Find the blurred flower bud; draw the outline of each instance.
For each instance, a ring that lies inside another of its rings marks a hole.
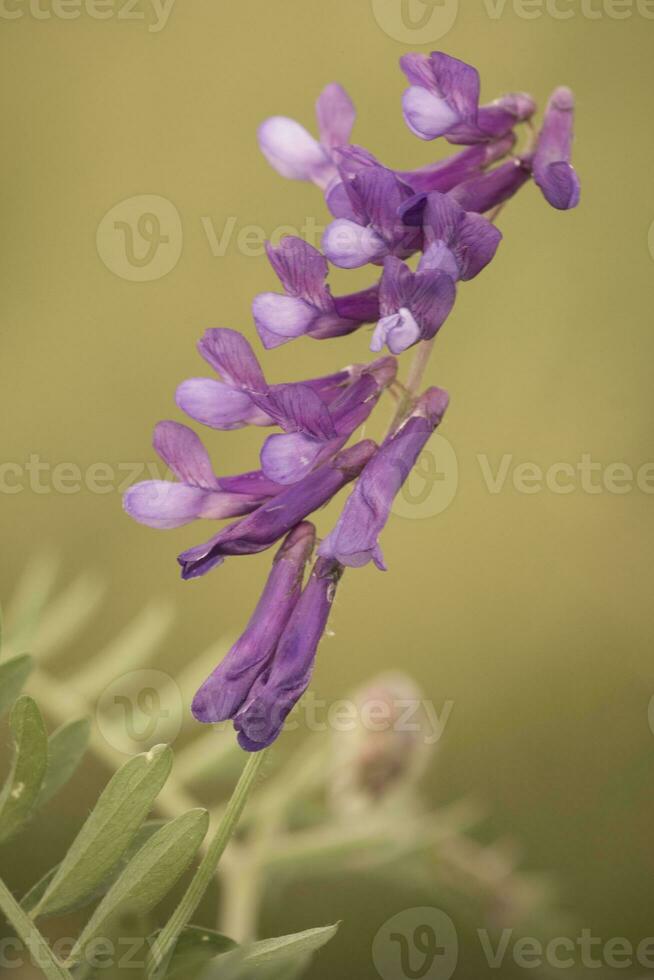
[[[391,673],[378,676],[354,693],[352,700],[357,725],[333,734],[331,796],[333,809],[342,816],[382,806],[390,807],[400,799],[405,802],[412,795],[433,749],[434,740],[421,691],[410,677],[401,673]]]

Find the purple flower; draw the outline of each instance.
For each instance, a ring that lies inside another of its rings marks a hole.
[[[226,527],[208,541],[179,555],[177,560],[182,567],[182,578],[188,579],[200,576],[223,562],[226,556],[253,554],[266,550],[309,515],[329,501],[341,488],[356,477],[376,451],[376,444],[370,440],[365,440],[339,454],[334,459],[287,488],[241,520]]]
[[[179,407],[195,420],[218,429],[234,429],[249,425],[269,426],[279,425],[292,431],[303,428],[301,419],[294,415],[284,416],[285,409],[291,410],[294,402],[286,389],[297,390],[297,385],[267,385],[255,354],[246,339],[238,332],[225,328],[213,328],[206,331],[198,346],[201,355],[221,375],[222,381],[205,378],[192,378],[181,383],[176,391],[176,400]],[[353,366],[335,374],[302,382],[300,394],[304,393],[306,406],[321,413],[323,405],[339,397],[344,387],[359,377],[362,366]]]
[[[267,437],[261,452],[261,464],[264,475],[280,484],[294,483],[325,462],[342,448],[356,429],[364,423],[375,406],[383,390],[394,381],[397,373],[397,363],[393,357],[385,357],[375,362],[363,371],[359,379],[342,392],[340,397],[332,402],[329,409],[334,428],[330,436],[309,435],[304,432],[277,434]]]
[[[516,124],[529,118],[536,109],[531,97],[523,93],[509,94],[486,106],[479,107],[480,80],[477,70],[464,62],[440,52],[434,52],[430,55],[411,53],[402,57],[399,62],[411,86],[403,94],[403,110],[406,123],[417,136],[428,141],[443,135],[452,143],[472,144],[505,137]]]
[[[533,159],[533,171],[535,182],[540,188],[547,201],[555,208],[563,210],[574,208],[579,203],[580,193],[579,177],[570,163],[572,150],[574,99],[573,94],[569,88],[559,87],[553,92],[546,109],[543,123],[538,139]]]
[[[374,163],[363,163],[353,177],[344,173],[343,188],[347,196],[351,216],[339,217],[328,225],[322,239],[322,248],[329,261],[340,268],[356,268],[371,262],[379,265],[388,254],[406,258],[420,246],[421,237],[415,228],[407,228],[398,216],[399,208],[412,194],[411,188],[397,177],[391,170]]]
[[[271,349],[303,335],[321,339],[349,334],[365,323],[376,321],[378,314],[378,291],[376,286],[361,292],[334,298],[325,282],[328,272],[328,263],[317,249],[296,236],[286,236],[276,248],[269,243],[266,247],[269,259],[285,290],[285,294],[270,292],[259,294],[253,302],[253,315],[258,332],[264,347]]]
[[[464,208],[468,212],[486,213],[509,199],[528,181],[531,175],[531,165],[528,159],[513,158],[505,163],[457,186],[450,193],[450,197]]]
[[[429,269],[414,273],[400,260],[392,256],[386,258],[380,288],[380,307],[381,317],[374,331],[370,347],[375,352],[381,351],[385,343],[393,354],[399,354],[420,340],[432,339],[449,314],[455,301],[456,291],[454,280],[450,274],[439,269]]]
[[[308,583],[294,607],[283,631],[269,665],[255,680],[246,699],[234,719],[234,726],[239,733],[238,740],[241,747],[249,751],[259,751],[276,739],[287,716],[307,688],[312,674],[317,648],[325,630],[334,599],[337,585],[342,573],[341,565],[331,559],[319,558],[314,565]]]
[[[489,221],[478,213],[467,212],[448,195],[433,192],[425,197],[422,219],[426,248],[417,269],[422,272],[439,269],[450,274],[455,281],[472,279],[493,259],[502,237],[501,232]]]
[[[306,129],[294,120],[281,116],[270,117],[259,127],[258,138],[261,151],[274,169],[284,177],[311,181],[324,189],[337,175],[333,152],[336,147],[349,143],[356,114],[352,102],[343,88],[337,84],[329,84],[317,99],[316,108],[320,141],[311,136]]]
[[[441,421],[448,404],[448,394],[440,388],[431,388],[420,397],[412,414],[396,433],[387,438],[361,474],[335,527],[323,541],[318,550],[319,555],[334,559],[346,566],[360,567],[372,560],[380,570],[386,570],[377,538],[387,522],[394,498],[403,485],[431,434]]]
[[[300,597],[305,566],[313,550],[315,542],[315,528],[308,522],[302,522],[288,534],[276,555],[264,590],[245,630],[219,665],[199,689],[192,704],[192,711],[197,720],[206,723],[221,722],[233,717],[246,699],[254,682],[268,666],[290,616]]]
[[[169,529],[179,527],[200,518],[219,519],[244,515],[253,511],[281,489],[259,471],[235,477],[218,478],[214,473],[207,453],[197,435],[187,427],[173,421],[162,421],[155,427],[153,445],[158,454],[178,478],[179,482],[156,480],[141,482],[128,489],[123,498],[123,506],[127,513],[140,523],[159,529]]]

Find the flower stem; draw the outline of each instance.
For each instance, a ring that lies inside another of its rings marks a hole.
[[[29,917],[16,901],[2,880],[0,880],[0,908],[18,935],[32,955],[35,963],[42,971],[49,980],[73,980],[71,973],[60,964],[44,938]]]
[[[435,337],[426,341],[422,341],[417,347],[409,371],[403,395],[398,404],[388,429],[388,435],[395,433],[402,423],[410,413],[415,403],[421,383],[431,355],[435,341]]]
[[[221,857],[236,827],[268,749],[250,755],[246,763],[214,836],[203,859],[179,904],[153,944],[148,961],[148,977],[153,976],[168,953],[172,952],[174,946],[183,930],[190,922],[214,876]]]

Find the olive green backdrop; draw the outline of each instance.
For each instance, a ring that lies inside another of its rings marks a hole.
[[[448,151],[416,140],[403,124],[399,100],[405,83],[396,63],[405,50],[441,48],[479,67],[485,100],[513,89],[529,89],[542,107],[555,84],[570,84],[577,96],[575,163],[582,179],[582,205],[572,213],[555,213],[529,185],[498,219],[505,238],[494,263],[473,283],[461,285],[456,308],[439,337],[427,379],[450,390],[452,401],[442,431],[459,465],[441,444],[440,479],[414,490],[383,536],[389,573],[368,569],[346,574],[315,678],[319,695],[334,699],[379,669],[400,666],[415,676],[439,708],[448,698],[455,704],[425,788],[435,801],[471,794],[489,808],[495,830],[521,840],[528,866],[554,874],[565,906],[600,937],[650,935],[654,856],[649,701],[654,693],[652,588],[653,466],[652,305],[654,262],[647,239],[654,214],[652,102],[654,21],[645,4],[559,3],[558,8],[471,1],[436,12],[455,19],[450,29],[402,26],[398,3],[298,0],[244,3],[178,0],[164,24],[146,3],[119,20],[117,3],[108,18],[44,16],[8,0],[0,24],[0,176],[2,462],[17,464],[3,470],[1,595],[6,598],[28,557],[46,548],[60,556],[66,579],[89,567],[110,581],[109,603],[71,657],[82,660],[150,597],[161,596],[178,608],[168,666],[242,625],[264,580],[268,557],[235,560],[194,584],[179,581],[175,553],[203,539],[206,526],[159,533],[136,525],[123,514],[116,484],[129,476],[124,464],[154,463],[150,429],[159,418],[181,418],[172,397],[180,379],[205,372],[193,344],[208,325],[240,328],[260,350],[250,313],[251,298],[276,282],[250,225],[268,235],[327,220],[318,190],[279,178],[258,153],[255,128],[268,114],[286,113],[314,129],[313,101],[324,84],[337,79],[350,91],[359,112],[354,138],[392,166],[418,165]],[[101,221],[115,204],[142,194],[164,197],[179,214],[179,228],[161,211],[164,244],[162,277],[138,282],[145,266],[130,265]],[[268,377],[278,382],[318,374],[367,356],[367,331],[348,340],[297,343],[263,356]],[[309,883],[269,925],[286,931],[335,918],[357,921],[367,900],[349,888],[316,895]],[[388,898],[356,940],[352,931],[335,943],[314,975],[343,975],[350,943],[360,977],[369,976],[369,940],[385,917],[412,902],[406,895]],[[253,467],[260,433],[209,433],[207,440],[220,473]],[[93,464],[106,463],[117,475],[108,492],[93,492],[51,468],[74,463],[86,479]],[[528,494],[513,470],[528,461],[549,472],[550,486]],[[16,883],[37,874],[15,850],[3,856]],[[70,812],[91,805],[90,782],[78,781]],[[589,477],[548,468],[584,462],[594,464]],[[51,467],[36,477],[23,468],[32,453]],[[507,478],[494,494],[487,486],[503,460]],[[333,505],[318,518],[323,533],[338,512]],[[347,279],[359,286],[369,281],[364,270]],[[40,861],[48,862],[47,844],[40,838]]]

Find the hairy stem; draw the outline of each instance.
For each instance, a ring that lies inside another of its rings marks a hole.
[[[214,836],[203,859],[179,904],[162,930],[152,948],[148,963],[148,977],[154,976],[163,960],[173,949],[182,931],[190,922],[215,874],[221,857],[236,827],[268,749],[250,755],[247,761]]]
[[[398,404],[388,429],[388,435],[395,433],[414,407],[421,383],[431,355],[435,341],[435,337],[429,340],[420,342],[416,349],[409,371],[403,394]]]
[[[2,880],[0,880],[0,908],[18,935],[32,955],[34,962],[42,971],[49,980],[73,980],[71,973],[60,964],[44,938],[29,917],[15,900]]]

